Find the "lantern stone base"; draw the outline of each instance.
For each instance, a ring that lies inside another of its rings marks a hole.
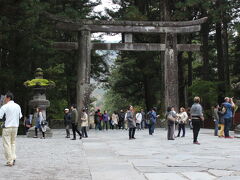
[[[27,137],[32,138],[35,136],[35,127],[36,126],[32,127],[28,130]],[[45,133],[45,137],[47,138],[51,138],[53,136],[53,132],[52,131],[48,126],[47,129]],[[42,137],[42,132],[38,130],[38,136],[39,138]]]

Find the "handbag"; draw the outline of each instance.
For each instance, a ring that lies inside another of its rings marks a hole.
[[[44,119],[41,123],[42,126],[44,126],[48,124],[49,123],[45,120]]]
[[[173,117],[172,114],[169,114],[167,117],[168,122],[169,121],[171,121],[175,122],[176,120],[177,119]]]

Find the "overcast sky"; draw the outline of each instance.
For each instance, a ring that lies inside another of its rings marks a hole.
[[[106,7],[112,9],[118,9],[118,6],[112,4],[112,0],[101,0],[101,5],[97,6],[94,8],[94,12],[100,12],[104,15],[105,13],[106,15],[105,10]],[[119,34],[117,34],[113,36],[111,35],[105,35],[102,37],[105,42],[117,43],[117,42],[121,41],[121,35]],[[99,34],[103,34],[101,33],[95,33],[91,36],[93,36],[93,38],[95,38],[99,36]],[[92,0],[90,1],[94,2],[97,0]]]

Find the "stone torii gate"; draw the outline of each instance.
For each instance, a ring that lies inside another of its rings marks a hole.
[[[60,50],[78,50],[77,81],[77,104],[78,110],[83,109],[83,104],[84,92],[90,83],[91,50],[107,50],[130,51],[165,51],[164,65],[165,95],[165,107],[170,106],[175,106],[177,109],[179,105],[178,80],[178,68],[177,55],[178,51],[199,51],[201,44],[177,44],[177,34],[199,32],[203,23],[207,21],[207,17],[196,20],[176,22],[172,21],[165,22],[153,21],[114,21],[92,20],[81,20],[76,22],[69,20],[57,18],[55,16],[47,14],[51,19],[55,20],[57,29],[65,31],[78,32],[78,42],[55,42],[54,47]],[[117,33],[124,33],[124,43],[91,43],[91,34],[96,32]],[[141,33],[156,34],[165,33],[165,44],[151,43],[133,43],[133,33]]]

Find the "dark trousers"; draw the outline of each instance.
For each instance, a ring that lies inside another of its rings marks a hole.
[[[102,130],[101,121],[97,121],[99,122],[96,122],[95,129],[98,130],[96,129]]]
[[[38,129],[39,128],[35,127],[35,135],[37,138],[38,134]],[[42,135],[45,139],[45,132],[42,131]],[[40,128],[40,130],[41,130],[41,129]]]
[[[105,127],[107,131],[108,129],[108,121],[103,121],[103,130]]]
[[[174,140],[174,135],[175,127],[173,123],[172,125],[168,125],[167,139],[170,140]]]
[[[88,137],[87,132],[86,128],[87,130],[87,127],[82,127],[82,133],[83,137]]]
[[[184,138],[185,134],[185,124],[179,124],[178,127],[178,136],[180,136],[181,130],[183,131],[183,135],[182,135]]]
[[[124,129],[124,120],[123,122],[122,120],[118,122],[118,128],[120,129]]]
[[[136,128],[129,128],[129,139],[135,138],[134,135],[135,137],[135,132]]]
[[[72,123],[72,126],[73,138],[76,139],[76,131],[81,138],[82,136],[82,135],[78,129],[76,124],[74,123]]]
[[[142,120],[141,123],[141,129],[144,129],[145,127],[145,120]]]
[[[218,121],[216,120],[213,122],[215,123],[214,134],[216,136],[218,136]]]
[[[198,135],[200,130],[201,122],[201,120],[199,119],[192,119],[193,133],[193,142],[197,142]]]
[[[232,118],[224,118],[224,129],[225,137],[229,137],[229,132],[231,125]]]
[[[138,130],[142,129],[140,127],[140,123],[136,123],[137,129]]]
[[[152,135],[154,132],[155,127],[155,123],[150,123],[149,126],[149,135]]]

